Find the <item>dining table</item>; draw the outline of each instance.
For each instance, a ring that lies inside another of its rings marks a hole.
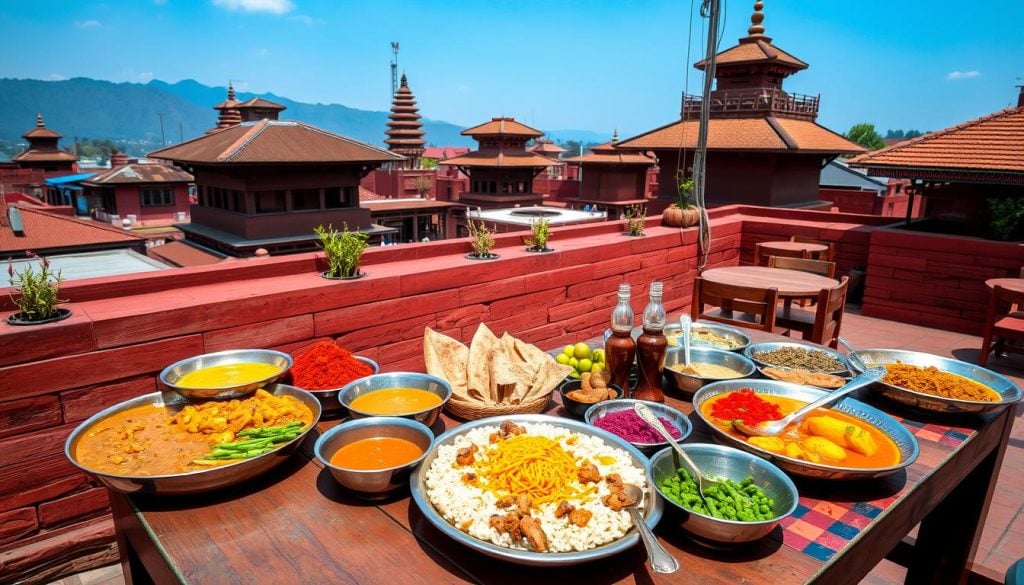
[[[993,278],[985,281],[986,288],[993,289],[997,286],[1019,293],[1024,293],[1024,278]]]
[[[701,275],[704,280],[720,284],[765,289],[776,288],[780,299],[793,299],[816,298],[821,290],[833,288],[839,284],[838,280],[829,277],[802,271],[762,266],[730,266],[705,270]]]
[[[364,501],[346,492],[311,454],[316,435],[346,419],[321,420],[298,451],[271,471],[241,484],[207,493],[181,496],[110,493],[126,583],[240,583],[469,583],[522,584],[693,583],[858,584],[884,557],[908,565],[907,583],[958,583],[965,574],[977,546],[1013,420],[1013,407],[982,415],[946,417],[909,410],[867,391],[858,397],[890,414],[913,434],[921,447],[918,459],[904,469],[880,478],[841,481],[794,477],[800,496],[798,508],[766,537],[745,545],[709,547],[689,537],[680,527],[681,515],[669,505],[655,530],[658,539],[679,561],[682,569],[670,575],[651,572],[640,544],[616,555],[571,566],[528,567],[485,556],[446,535],[426,519],[406,488],[380,501]],[[666,387],[666,403],[688,415],[695,429],[685,442],[713,442],[713,432],[694,413],[688,397]],[[546,412],[555,417],[567,417],[555,391]],[[433,430],[437,433],[462,423],[444,414]],[[748,331],[754,342],[786,339],[771,333]]]

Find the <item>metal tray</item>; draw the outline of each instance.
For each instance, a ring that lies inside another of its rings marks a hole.
[[[698,391],[693,398],[694,411],[711,429],[718,441],[752,453],[769,460],[785,471],[793,475],[821,479],[860,479],[886,476],[908,466],[915,461],[919,453],[918,441],[909,430],[886,413],[854,399],[846,397],[833,404],[829,408],[862,420],[889,436],[896,444],[900,451],[901,459],[896,465],[880,468],[859,468],[834,466],[814,463],[767,451],[728,434],[703,415],[701,408],[704,402],[717,395],[747,388],[759,393],[783,396],[810,403],[828,392],[821,389],[773,380],[729,380],[709,384]]]
[[[272,394],[294,396],[311,409],[313,416],[312,424],[299,436],[269,453],[228,465],[169,475],[145,476],[116,475],[97,471],[80,464],[74,455],[79,440],[90,427],[101,420],[119,412],[135,407],[150,404],[175,408],[183,406],[189,402],[176,394],[155,392],[131,399],[101,411],[80,424],[69,436],[65,445],[65,455],[73,464],[96,477],[102,484],[117,492],[132,494],[137,493],[167,495],[175,495],[201,493],[237,484],[263,474],[284,461],[296,450],[310,430],[314,428],[322,414],[319,401],[309,393],[296,387],[279,384],[271,384],[263,388]]]
[[[652,529],[662,517],[663,503],[656,493],[645,456],[637,449],[622,439],[608,432],[579,421],[545,415],[509,415],[482,419],[457,426],[437,437],[430,451],[417,469],[413,471],[410,483],[412,497],[427,519],[443,533],[462,544],[488,556],[517,564],[532,566],[561,566],[577,564],[617,554],[637,544],[639,536],[634,527],[618,540],[587,551],[563,553],[543,553],[506,548],[473,537],[448,523],[433,506],[426,495],[425,474],[436,457],[440,446],[449,444],[468,431],[481,426],[500,426],[505,420],[517,423],[545,423],[564,428],[578,433],[600,437],[610,444],[628,452],[635,466],[645,469],[648,486],[646,491],[645,520]]]
[[[954,399],[915,391],[879,381],[872,386],[883,395],[895,401],[921,410],[944,413],[982,413],[997,410],[1020,401],[1022,397],[1022,393],[1015,383],[1003,376],[980,366],[957,360],[920,352],[891,349],[861,349],[853,353],[868,365],[892,363],[897,361],[916,366],[933,366],[941,370],[959,375],[989,387],[1001,396],[1001,402],[989,402]],[[856,360],[851,359],[849,364],[860,372],[856,365]]]
[[[841,370],[827,371],[825,373],[836,375],[841,375],[846,373],[849,367],[847,360],[842,354],[830,348],[794,342],[767,342],[750,345],[744,350],[744,354],[761,367],[774,365],[754,357],[755,353],[768,351],[772,351],[785,348],[794,348],[807,351],[818,351],[830,355],[840,362],[843,366]]]

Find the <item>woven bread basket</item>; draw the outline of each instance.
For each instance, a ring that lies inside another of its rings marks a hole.
[[[445,410],[452,415],[465,420],[475,420],[488,417],[515,414],[532,414],[544,412],[549,402],[551,394],[550,393],[530,401],[517,404],[487,404],[482,402],[468,401],[459,401],[452,397],[445,405]]]

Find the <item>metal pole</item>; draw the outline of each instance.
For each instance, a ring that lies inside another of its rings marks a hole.
[[[709,21],[709,31],[707,41],[706,57],[708,65],[704,73],[704,77],[697,146],[695,152],[692,173],[695,197],[697,205],[703,208],[706,187],[705,178],[709,117],[710,96],[712,84],[715,77],[716,69],[715,51],[716,51],[719,22],[719,12],[720,0],[705,0],[704,7],[710,6]]]
[[[161,133],[162,145],[166,145],[165,133],[164,126],[164,122],[163,118],[165,113],[157,113],[158,117],[159,117]]]

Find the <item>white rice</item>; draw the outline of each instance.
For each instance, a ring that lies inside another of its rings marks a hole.
[[[440,446],[425,476],[427,497],[443,518],[453,526],[478,539],[511,549],[529,550],[525,542],[514,542],[510,535],[488,525],[491,515],[506,515],[510,510],[497,507],[497,495],[465,482],[461,478],[473,468],[456,465],[457,450],[476,444],[478,449],[475,458],[485,460],[491,434],[499,432],[498,426],[483,426],[471,430],[458,437],[450,444]],[[572,500],[570,504],[590,511],[594,515],[584,527],[575,526],[565,518],[556,518],[554,513],[559,502],[548,502],[532,509],[530,514],[539,520],[548,540],[548,552],[585,551],[614,541],[624,536],[633,523],[627,510],[613,511],[600,501],[611,492],[603,479],[596,484],[597,492],[582,500]],[[623,449],[607,444],[602,438],[579,433],[547,423],[523,423],[528,435],[547,437],[558,441],[563,449],[576,459],[578,466],[584,459],[597,466],[603,478],[611,473],[618,473],[625,483],[637,485],[647,494],[645,470],[633,464],[631,456]],[[566,441],[571,437],[576,437],[573,445]],[[487,480],[481,476],[478,480],[482,483]]]

